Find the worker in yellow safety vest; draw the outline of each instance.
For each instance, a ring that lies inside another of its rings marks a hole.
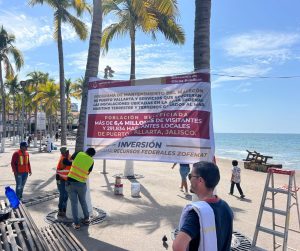
[[[86,183],[88,176],[93,169],[94,161],[92,157],[94,156],[96,152],[94,148],[89,148],[84,152],[78,152],[77,154],[73,154],[72,159],[74,159],[70,170],[68,174],[66,185],[66,189],[71,202],[73,221],[72,225],[74,229],[80,229],[78,214],[78,198],[81,205],[84,216],[83,223],[85,224],[89,224],[89,214],[87,205],[86,200],[86,192],[87,188]]]
[[[65,185],[71,166],[72,163],[68,148],[66,146],[62,146],[60,149],[61,155],[57,165],[56,174],[56,178],[57,186],[59,193],[58,216],[62,216],[62,217],[66,215],[66,211],[68,196],[68,194],[66,190]]]

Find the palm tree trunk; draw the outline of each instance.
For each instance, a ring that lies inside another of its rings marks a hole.
[[[90,77],[97,77],[98,73],[99,62],[100,54],[100,46],[102,35],[102,0],[93,0],[93,18],[90,38],[88,55],[85,76],[83,86],[81,107],[80,111],[79,120],[76,143],[75,152],[82,151],[84,146],[84,139],[87,105],[88,83]]]
[[[130,76],[130,80],[134,79],[136,78],[135,73],[135,27],[133,26],[130,31],[131,47],[131,65]]]
[[[15,98],[13,98],[13,137],[17,136],[16,135],[15,126],[15,112],[16,114],[15,107]]]
[[[5,138],[6,136],[6,105],[4,85],[3,81],[2,72],[2,68],[1,59],[0,61],[0,92],[2,97],[1,101],[2,99],[1,107],[2,105],[2,122],[3,128],[2,137]]]
[[[34,147],[37,147],[37,120],[38,106],[38,101],[36,104],[34,115],[35,121],[34,136]]]
[[[64,72],[64,67],[63,48],[62,42],[61,25],[61,21],[62,20],[58,19],[58,42],[57,40],[58,46],[59,63],[60,87],[60,101],[61,121],[61,145],[65,145],[67,144],[66,137],[66,101],[65,97]]]
[[[66,117],[67,125],[66,123],[67,133],[69,130],[68,125],[69,125],[68,121],[69,123],[69,111],[68,113],[69,103],[70,103],[69,100],[70,98],[68,94],[67,95],[66,103],[67,101],[66,106]]]
[[[211,0],[195,0],[195,19],[194,42],[194,70],[196,71],[201,70],[210,71],[210,28],[211,6]]]
[[[17,125],[17,129],[18,135],[21,135],[20,130],[20,122],[18,119]],[[20,116],[20,111],[18,108],[17,113],[17,118],[21,117]]]

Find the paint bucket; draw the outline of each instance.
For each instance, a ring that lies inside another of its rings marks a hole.
[[[114,189],[114,194],[117,195],[123,195],[123,184],[115,184]]]
[[[121,178],[120,176],[116,176],[114,188],[114,194],[117,195],[123,195],[123,184],[121,182]]]
[[[140,183],[134,182],[135,183],[131,183],[131,196],[134,197],[140,197]]]

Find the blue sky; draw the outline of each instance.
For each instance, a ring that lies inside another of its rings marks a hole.
[[[212,2],[211,32],[211,57],[212,91],[214,126],[216,132],[280,133],[300,133],[300,77],[288,78],[277,78],[284,76],[300,76],[300,18],[299,14],[300,2],[296,0],[285,1],[281,0],[251,0],[246,1],[236,0],[220,0]],[[27,1],[17,0],[0,0],[0,23],[10,32],[14,33],[17,39],[16,46],[23,51],[25,59],[25,66],[19,74],[20,79],[26,79],[26,74],[35,70],[49,72],[53,78],[58,79],[58,65],[57,46],[52,38],[53,30],[53,14],[51,9],[47,6],[28,7]],[[136,47],[137,52],[136,63],[137,78],[147,78],[156,76],[185,73],[193,70],[194,0],[179,0],[180,22],[186,32],[186,43],[182,46],[176,46],[167,41],[161,36],[155,41],[138,32]],[[65,76],[74,80],[84,75],[88,45],[88,41],[84,42],[80,41],[70,27],[63,26],[64,40]],[[99,77],[103,76],[103,69],[109,64],[116,72],[115,79],[128,79],[130,64],[130,43],[127,36],[113,41],[108,54],[100,59]],[[113,16],[107,16],[102,23],[104,27],[114,21]],[[87,16],[83,18],[90,28],[91,18]]]

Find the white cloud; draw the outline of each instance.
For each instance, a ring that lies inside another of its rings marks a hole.
[[[30,50],[44,45],[50,44],[55,42],[53,38],[53,16],[35,18],[37,17],[28,16],[20,12],[14,10],[13,12],[7,11],[0,11],[0,19],[5,29],[14,34],[16,38],[16,47],[22,51]],[[78,40],[78,36],[76,34],[74,30],[71,26],[63,24],[62,28],[63,40],[66,41],[71,41]],[[90,24],[86,19],[85,22],[90,30]]]
[[[25,51],[42,45],[43,44],[49,44],[52,40],[52,30],[50,25],[46,22],[42,20],[24,15],[23,13],[12,12],[6,11],[0,11],[0,19],[5,29],[14,34],[16,38],[16,47],[22,51]]]
[[[222,43],[222,45],[228,55],[232,57],[241,58],[250,58],[261,61],[259,63],[270,63],[276,61],[284,61],[289,60],[292,54],[290,49],[294,44],[299,43],[300,39],[300,35],[296,33],[290,33],[268,32],[261,31],[259,32],[254,32],[241,34],[230,37],[226,39]]]
[[[191,71],[192,67],[192,59],[185,57],[184,51],[181,53],[168,47],[168,45],[162,43],[160,44],[144,44],[136,46],[136,74],[137,78],[148,78],[169,75],[178,74]],[[115,79],[128,79],[130,71],[130,47],[124,47],[122,48],[111,48],[106,56],[102,56],[100,59],[99,70],[99,77],[102,77],[104,69],[109,64],[115,72]],[[69,64],[79,70],[85,70],[86,65],[87,53],[86,51],[74,54],[68,56],[69,60]]]

